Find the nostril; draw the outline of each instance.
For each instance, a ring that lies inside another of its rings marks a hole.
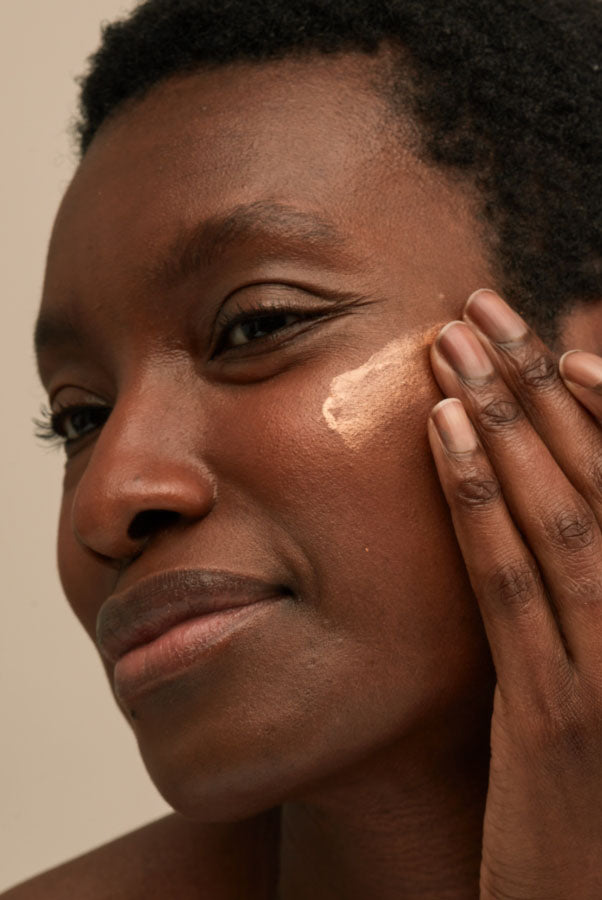
[[[128,529],[128,537],[132,540],[141,540],[150,537],[155,533],[168,527],[174,524],[180,517],[179,513],[168,510],[152,509],[140,512],[135,516]]]

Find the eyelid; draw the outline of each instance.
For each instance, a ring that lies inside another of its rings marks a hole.
[[[83,406],[107,406],[111,405],[103,394],[81,384],[73,383],[68,381],[52,388],[48,395],[48,404],[52,413],[59,412],[68,407]]]
[[[88,403],[78,402],[61,404],[58,409],[52,410],[44,405],[41,410],[41,418],[34,418],[35,435],[38,439],[63,448],[67,450],[78,445],[86,438],[94,434],[103,427],[112,410],[106,403],[97,402]],[[85,412],[92,410],[102,411],[103,415],[100,422],[96,422],[92,427],[74,437],[68,437],[68,429],[60,424],[62,418],[80,412]]]
[[[217,352],[223,346],[224,340],[239,324],[255,320],[267,319],[278,314],[283,316],[293,315],[302,320],[318,315],[318,313],[308,313],[307,311],[285,305],[271,306],[248,308],[230,316],[224,316],[218,324],[219,332],[217,336]],[[248,343],[256,343],[265,339],[269,339],[269,335],[264,338],[256,338]],[[278,333],[291,325],[275,330]],[[236,348],[228,347],[227,352]],[[242,347],[248,345],[238,345]]]
[[[268,342],[277,341],[280,334],[301,324],[303,320],[318,318],[326,314],[325,302],[320,303],[320,297],[315,293],[296,285],[272,283],[268,284],[263,283],[248,286],[229,296],[218,312],[214,321],[211,360],[223,354],[235,355],[254,344],[263,345]],[[267,335],[236,347],[223,348],[224,340],[228,332],[246,320],[268,317],[275,314],[299,316],[300,322],[281,328],[274,333],[274,337]],[[250,299],[245,306],[239,294],[252,289],[261,290],[263,300]],[[278,293],[279,300],[270,301],[269,294]],[[329,307],[333,306],[332,301],[326,301]],[[303,299],[292,299],[295,295]],[[234,308],[230,301],[234,300]]]
[[[66,443],[71,443],[100,428],[105,422],[111,411],[109,407],[104,404],[94,403],[86,404],[70,404],[51,414],[51,426],[57,435],[63,439]],[[64,426],[60,426],[61,422],[69,417],[81,412],[90,412],[91,410],[100,411],[107,416],[101,424],[96,424],[94,428],[70,439],[66,433],[69,429]]]

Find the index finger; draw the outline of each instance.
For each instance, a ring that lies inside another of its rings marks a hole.
[[[561,378],[557,358],[516,312],[492,291],[483,290],[471,295],[465,308],[464,319],[473,329],[498,366],[529,419],[569,480],[590,504],[599,523],[602,523],[602,439],[599,426],[568,389]]]

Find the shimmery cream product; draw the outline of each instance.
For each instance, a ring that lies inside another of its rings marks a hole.
[[[373,437],[373,432],[399,418],[400,408],[394,398],[408,391],[408,383],[416,381],[416,373],[421,367],[417,364],[416,355],[425,353],[425,348],[432,339],[432,335],[426,336],[423,331],[420,335],[407,335],[392,341],[372,356],[360,367],[337,376],[331,382],[329,395],[323,404],[322,411],[329,428],[337,432],[349,448],[358,448]]]

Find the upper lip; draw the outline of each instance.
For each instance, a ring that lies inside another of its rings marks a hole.
[[[284,586],[266,582],[254,577],[216,570],[172,570],[143,579],[124,591],[110,596],[100,608],[96,625],[96,638],[99,649],[106,658],[114,663],[122,656],[137,646],[148,643],[183,621],[222,610],[244,606],[281,595],[287,590]]]

